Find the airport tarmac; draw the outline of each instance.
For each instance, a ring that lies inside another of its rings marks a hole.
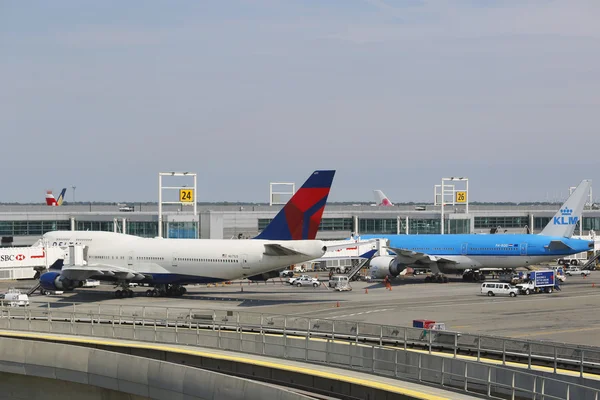
[[[188,294],[179,298],[150,298],[144,296],[146,287],[133,288],[138,297],[115,300],[113,287],[104,285],[53,296],[32,295],[31,301],[50,302],[57,306],[73,303],[101,305],[107,307],[120,305],[192,308],[196,310],[233,310],[274,314],[301,315],[313,318],[328,318],[390,325],[411,326],[414,319],[428,319],[445,323],[448,330],[589,345],[600,346],[600,315],[597,311],[597,305],[600,301],[600,272],[594,272],[587,279],[579,276],[568,277],[560,292],[515,297],[489,297],[480,295],[480,285],[476,283],[467,283],[454,279],[448,284],[425,283],[422,276],[395,280],[390,291],[380,283],[352,282],[352,292],[338,292],[326,287],[293,287],[278,280],[260,283],[235,282],[230,285],[213,287],[197,286],[188,286]],[[5,291],[9,287],[26,288],[32,285],[33,281],[0,282],[0,291]]]

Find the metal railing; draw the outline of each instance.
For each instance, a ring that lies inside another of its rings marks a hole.
[[[434,332],[418,330],[428,338],[415,338],[412,328],[398,328],[404,337],[404,345],[399,347],[384,346],[389,327],[377,327],[378,332],[367,332],[364,324],[321,320],[262,314],[252,314],[253,321],[249,321],[248,313],[214,311],[210,313],[198,314],[189,309],[184,316],[182,309],[168,308],[164,317],[158,318],[147,315],[128,314],[120,307],[120,315],[107,314],[67,306],[62,309],[47,307],[18,308],[8,307],[1,308],[0,329],[42,332],[112,338],[150,342],[200,346],[353,369],[358,371],[441,386],[494,398],[507,399],[523,398],[550,399],[599,399],[600,390],[560,379],[556,376],[549,377],[539,372],[523,370],[451,357],[436,355],[434,351]],[[408,351],[409,342],[420,340],[428,344],[429,352]],[[379,341],[363,341],[367,337],[373,339],[377,333]],[[329,322],[332,329],[328,333],[323,324]],[[346,327],[355,332],[353,336],[346,332]],[[362,327],[366,336],[357,331]]]
[[[98,320],[100,315],[108,319],[116,319],[121,323],[134,320],[140,321],[149,320],[168,321],[172,323],[184,321],[190,325],[214,329],[218,326],[224,329],[232,329],[238,331],[257,331],[269,333],[298,335],[351,341],[357,343],[366,343],[399,347],[404,350],[411,349],[425,350],[429,354],[440,352],[452,354],[453,358],[464,356],[473,356],[478,362],[495,360],[500,361],[503,366],[512,365],[511,362],[520,363],[530,369],[536,365],[549,367],[556,373],[566,370],[578,372],[581,378],[586,373],[600,373],[600,348],[552,342],[519,339],[446,331],[438,331],[399,326],[379,325],[361,322],[283,315],[234,311],[193,309],[188,308],[116,305],[34,302],[27,308],[6,307],[8,303],[0,301],[0,309],[4,317],[33,319],[40,318],[68,319],[73,321]]]

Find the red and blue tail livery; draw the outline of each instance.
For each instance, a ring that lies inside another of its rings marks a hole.
[[[336,170],[319,170],[314,172],[309,178],[271,222],[255,239],[276,240],[314,240],[318,230],[334,176]]]

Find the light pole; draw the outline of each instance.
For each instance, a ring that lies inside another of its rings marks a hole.
[[[73,197],[72,195],[73,199],[73,203],[75,203],[75,194],[76,186],[72,186],[73,192]]]

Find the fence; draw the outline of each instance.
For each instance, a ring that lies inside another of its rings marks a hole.
[[[101,315],[110,320],[116,318],[119,324],[130,323],[135,319],[136,323],[144,324],[144,320],[157,320],[161,326],[167,319],[172,324],[185,322],[190,327],[197,325],[214,329],[218,326],[224,329],[233,329],[237,331],[259,331],[268,333],[291,334],[313,337],[327,338],[383,345],[399,346],[406,350],[411,348],[425,350],[430,354],[437,352],[451,353],[455,358],[459,355],[472,355],[479,363],[483,358],[498,360],[505,366],[511,362],[525,363],[530,370],[534,364],[552,368],[554,373],[564,370],[578,371],[580,378],[586,373],[600,373],[600,349],[563,343],[505,338],[487,335],[471,334],[448,331],[432,331],[407,327],[391,326],[339,320],[259,313],[219,310],[210,310],[170,307],[61,303],[35,302],[26,308],[7,307],[1,300],[0,305],[3,315],[25,318],[47,318],[77,320],[98,320]]]
[[[118,313],[106,313],[103,306],[90,307],[74,305],[59,308],[35,304],[29,308],[1,307],[0,329],[20,330],[124,339],[148,342],[193,345],[328,365],[431,384],[503,399],[528,398],[551,399],[598,399],[599,390],[532,371],[478,362],[483,353],[495,352],[501,355],[504,364],[514,354],[527,358],[529,368],[536,356],[551,360],[556,365],[564,362],[562,356],[571,361],[576,361],[583,367],[586,363],[595,362],[598,355],[589,349],[562,349],[560,353],[558,345],[472,335],[462,335],[452,332],[439,332],[417,329],[279,315],[169,308],[117,306]],[[465,360],[457,357],[467,346],[477,353],[477,361]],[[454,350],[454,357],[436,355],[440,345]],[[412,346],[418,346],[427,351],[406,351]],[[575,350],[579,358],[572,357]]]

